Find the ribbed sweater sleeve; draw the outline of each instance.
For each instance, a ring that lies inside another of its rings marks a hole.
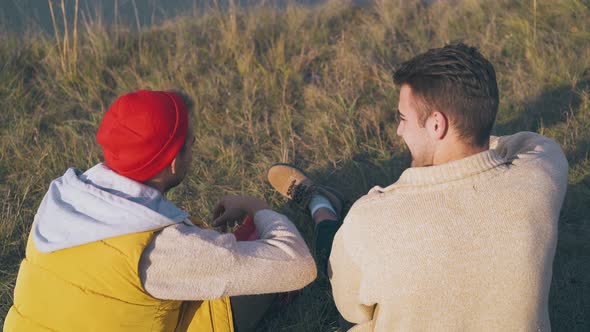
[[[234,235],[221,233],[182,223],[167,227],[158,233],[142,254],[139,270],[144,289],[153,296],[160,299],[177,300],[201,300],[214,299],[229,296],[284,292],[302,288],[314,280],[317,274],[315,263],[306,244],[294,225],[285,216],[269,210],[262,210],[255,215],[254,220],[260,239],[246,242],[236,241]]]
[[[329,271],[330,281],[333,288],[339,290],[333,293],[334,299],[339,312],[347,321],[357,324],[369,321],[373,318],[374,305],[367,306],[363,304],[360,297],[361,277],[361,272],[359,267],[351,258],[346,249],[342,231],[338,232],[335,237],[332,249],[332,255],[330,256]]]

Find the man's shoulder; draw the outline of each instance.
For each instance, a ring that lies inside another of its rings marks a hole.
[[[405,192],[412,187],[396,181],[389,185],[384,187],[379,186],[375,186],[370,189],[367,193],[355,201],[353,206],[378,205],[382,203],[386,203],[387,204],[403,199]]]
[[[512,171],[520,170],[516,173],[522,173],[527,174],[522,179],[528,178],[545,179],[552,182],[565,182],[569,168],[567,159],[560,145],[554,140],[550,138],[536,133],[528,132],[520,132],[509,136],[493,137],[490,141],[490,149],[494,150],[500,156],[508,161]]]
[[[490,149],[495,150],[500,156],[517,163],[528,160],[541,158],[549,161],[553,161],[565,159],[564,153],[560,145],[554,140],[548,137],[532,132],[519,132],[512,135],[490,138]]]
[[[345,222],[350,224],[359,222],[363,224],[369,222],[375,224],[386,215],[390,215],[392,209],[399,211],[400,207],[403,206],[404,196],[399,194],[393,185],[385,188],[379,187],[374,187],[366,194],[355,201],[348,212]]]
[[[386,193],[390,193],[393,189],[393,183],[391,186],[385,187],[376,186],[370,189],[366,194],[362,196],[354,202],[353,207],[358,207],[366,205],[370,205],[382,201],[386,197],[391,200],[391,195],[383,195]]]

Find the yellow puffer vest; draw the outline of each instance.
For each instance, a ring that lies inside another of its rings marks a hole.
[[[138,272],[138,267],[142,252],[152,239],[155,231],[148,231],[120,236],[49,253],[41,253],[37,251],[30,235],[27,246],[26,257],[21,264],[14,293],[14,304],[7,315],[4,327],[4,332],[23,331],[107,331],[111,332],[124,331],[172,331],[233,332],[232,313],[228,298],[211,301],[189,302],[159,300],[150,296],[143,288]]]

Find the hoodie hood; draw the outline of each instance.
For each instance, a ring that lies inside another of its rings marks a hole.
[[[49,189],[42,201],[35,217],[32,230],[33,241],[40,252],[51,252],[113,237],[158,229],[186,220],[189,215],[162,196],[156,189],[117,174],[105,165],[101,163],[81,174],[73,168],[68,169],[63,176],[51,182]]]

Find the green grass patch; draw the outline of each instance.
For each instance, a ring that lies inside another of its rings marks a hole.
[[[558,245],[550,296],[550,317],[555,331],[590,331],[590,274],[590,4],[584,0],[560,0],[538,3],[535,9],[532,1],[441,1],[425,8],[419,1],[381,1],[363,8],[332,3],[313,7],[291,5],[281,10],[265,7],[236,10],[234,14],[211,11],[200,16],[177,17],[138,33],[124,27],[104,27],[97,23],[79,24],[77,36],[59,34],[60,41],[39,32],[18,36],[0,32],[0,327],[12,302],[12,290],[34,214],[51,180],[63,174],[69,166],[85,169],[102,160],[94,136],[102,115],[116,96],[138,89],[182,89],[196,100],[194,123],[196,138],[193,169],[184,184],[172,191],[168,197],[205,223],[211,221],[211,209],[224,193],[241,193],[264,197],[276,208],[290,216],[310,242],[313,228],[306,214],[290,209],[266,182],[266,169],[275,162],[291,162],[311,171],[314,177],[343,191],[353,201],[375,185],[389,185],[408,165],[407,151],[397,135],[391,114],[397,105],[398,90],[390,76],[399,63],[422,51],[460,40],[477,46],[496,66],[502,98],[495,133],[500,135],[528,129],[551,137],[561,144],[570,162],[569,189],[560,220]],[[326,280],[322,278],[302,292],[291,307],[273,313],[262,323],[262,331],[337,331],[337,317]]]

